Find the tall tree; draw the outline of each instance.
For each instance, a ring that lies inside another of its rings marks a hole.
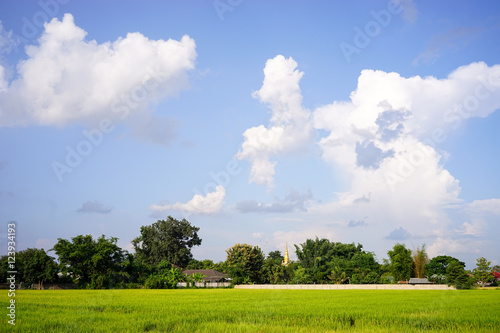
[[[30,248],[19,252],[15,257],[22,262],[22,274],[25,284],[31,284],[36,283],[40,284],[44,282],[52,282],[56,280],[58,270],[57,265],[53,257],[49,256],[44,249]]]
[[[446,280],[449,285],[454,285],[458,289],[470,289],[471,285],[470,280],[468,274],[465,269],[465,264],[457,260],[452,260],[446,268]]]
[[[430,280],[437,283],[445,283],[454,284],[455,278],[449,276],[447,269],[450,264],[455,262],[464,269],[465,263],[460,261],[456,258],[449,256],[443,255],[441,256],[437,256],[431,259],[428,264],[424,265],[427,271],[427,275]],[[451,271],[457,271],[457,266]]]
[[[301,266],[305,269],[306,275],[310,276],[313,280],[313,282],[320,283],[327,281],[330,271],[328,264],[331,260],[332,256],[331,249],[332,249],[330,241],[324,238],[319,240],[317,236],[315,240],[307,239],[305,243],[300,244],[300,247],[295,244],[296,254],[300,262]]]
[[[59,238],[53,249],[58,256],[62,273],[68,273],[75,278],[78,284],[88,286],[92,288],[102,288],[109,287],[118,281],[124,272],[124,251],[116,244],[118,239],[113,237],[108,239],[103,235],[96,240],[93,239],[91,235],[80,235],[72,238],[71,242],[67,240]]]
[[[404,244],[396,243],[393,248],[394,249],[387,252],[391,262],[391,268],[392,272],[395,282],[400,281],[407,281],[411,276],[412,271],[413,267],[413,262],[411,250],[407,249]]]
[[[50,256],[43,249],[29,248],[28,249],[20,251],[16,253],[15,269],[17,272],[17,277],[20,282],[29,285],[36,283],[52,282],[56,281],[58,269],[54,258]],[[5,281],[7,277],[7,271],[12,271],[8,261],[8,256],[3,256],[0,260],[0,280]]]
[[[427,255],[425,247],[427,245],[423,244],[420,248],[418,246],[417,249],[413,250],[413,261],[414,273],[417,278],[424,278],[425,276],[426,271],[425,266],[429,261],[428,255]]]
[[[306,272],[306,276],[311,276],[312,282],[319,283],[323,283],[331,281],[342,281],[342,283],[349,281],[353,283],[368,283],[378,279],[380,265],[377,263],[373,254],[362,250],[363,246],[360,244],[356,245],[353,243],[349,244],[345,244],[338,242],[331,242],[327,239],[320,239],[316,238],[315,240],[309,239],[304,243],[299,246],[295,245],[297,256]]]
[[[263,277],[262,282],[267,283],[275,284],[285,282],[286,278],[287,278],[286,274],[287,272],[286,267],[282,265],[284,258],[279,250],[269,252],[267,257],[264,261],[263,268],[262,273],[263,271]]]
[[[226,250],[227,257],[226,262],[230,277],[233,279],[234,284],[239,284],[255,282],[256,283],[261,282],[262,269],[264,261],[264,254],[259,247],[246,244],[237,244]]]
[[[156,265],[164,259],[175,265],[185,268],[193,257],[190,249],[194,246],[200,245],[202,241],[198,236],[199,227],[192,226],[187,220],[183,219],[180,221],[169,216],[166,220],[159,220],[155,223],[149,226],[142,226],[140,230],[141,235],[133,240],[132,243],[138,256],[145,262],[152,265]]]
[[[491,262],[487,260],[483,257],[476,259],[476,268],[474,268],[472,272],[474,277],[477,282],[482,284],[483,287],[486,283],[493,281],[494,277],[492,273]]]

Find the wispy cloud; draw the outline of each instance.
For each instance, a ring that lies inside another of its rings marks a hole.
[[[433,37],[426,49],[415,58],[412,63],[415,66],[421,64],[431,64],[438,60],[441,57],[447,54],[459,51],[463,49],[474,39],[479,37],[483,31],[481,28],[473,27],[459,27]]]
[[[403,240],[407,239],[411,237],[411,234],[406,230],[402,227],[400,227],[398,228],[393,230],[390,234],[386,236],[386,239],[393,240]]]
[[[94,213],[107,214],[111,213],[112,209],[111,207],[107,207],[103,204],[97,201],[87,201],[82,204],[82,207],[77,210],[78,213]]]
[[[362,220],[358,220],[358,221],[351,220],[350,222],[349,220],[348,227],[356,227],[365,226],[366,224],[366,222]]]
[[[254,200],[247,200],[236,203],[236,209],[241,212],[244,213],[256,212],[261,213],[286,213],[296,211],[307,211],[306,204],[307,202],[313,199],[313,194],[309,189],[306,193],[301,193],[293,188],[283,199],[276,198],[276,202],[272,203],[261,203]]]

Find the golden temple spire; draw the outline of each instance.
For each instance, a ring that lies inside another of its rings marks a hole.
[[[284,258],[282,265],[285,266],[287,266],[289,263],[289,256],[288,251],[287,244],[286,242],[286,246]]]

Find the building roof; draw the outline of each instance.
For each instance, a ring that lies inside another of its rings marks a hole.
[[[203,280],[203,281],[210,282],[216,282],[228,278],[228,275],[212,269],[204,269],[200,270],[184,270],[183,273],[187,276],[189,276],[198,273],[204,275]]]
[[[499,279],[500,279],[500,273],[496,271],[493,271],[494,278]]]
[[[410,278],[409,282],[407,283],[412,284],[431,284],[431,282],[426,278]]]

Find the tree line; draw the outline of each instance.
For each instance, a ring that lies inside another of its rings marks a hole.
[[[307,239],[304,243],[294,246],[298,260],[284,265],[284,258],[280,251],[272,251],[266,256],[259,247],[246,244],[237,244],[226,250],[226,261],[215,263],[208,259],[201,261],[194,259],[190,249],[201,244],[202,240],[198,235],[199,229],[184,219],[180,221],[169,216],[166,220],[159,220],[151,225],[141,227],[139,236],[132,241],[135,252],[131,253],[120,248],[115,237],[107,238],[103,235],[96,239],[89,235],[79,235],[69,240],[58,238],[58,242],[48,251],[56,254],[57,260],[42,249],[27,249],[16,253],[17,280],[28,287],[34,284],[53,283],[71,283],[80,288],[98,289],[103,288],[175,288],[179,281],[202,281],[203,275],[198,273],[188,277],[182,273],[182,269],[213,269],[229,275],[233,284],[263,283],[278,284],[321,284],[325,283],[344,284],[362,284],[395,283],[407,281],[412,277],[427,278],[432,282],[453,285],[461,289],[467,289],[479,283],[483,285],[493,281],[493,270],[499,271],[500,267],[494,266],[484,258],[477,259],[477,267],[471,271],[465,270],[465,263],[454,257],[443,255],[429,259],[424,245],[412,251],[403,244],[398,243],[387,253],[389,258],[379,263],[373,253],[364,250],[362,244],[332,242],[327,239]],[[6,281],[9,268],[8,256],[2,256],[0,260],[0,280]]]

